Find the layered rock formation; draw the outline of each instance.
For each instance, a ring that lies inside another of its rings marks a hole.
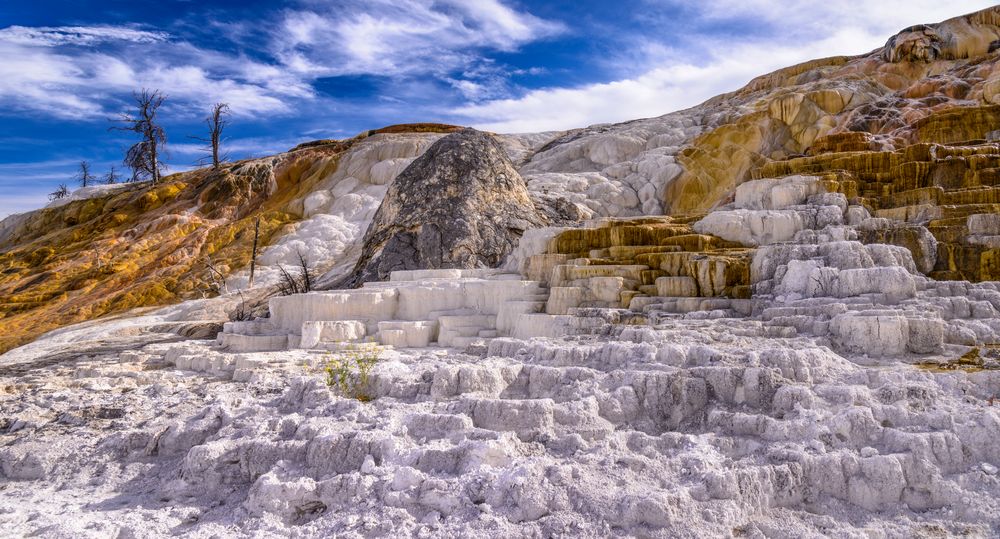
[[[552,135],[416,134],[382,134],[351,145],[300,200],[306,219],[277,238],[267,253],[281,260],[301,249],[326,253],[329,283],[356,269],[390,280],[356,288],[270,298],[268,319],[227,323],[217,339],[180,342],[174,331],[220,300],[187,303],[140,318],[82,324],[13,351],[0,361],[0,519],[12,534],[127,536],[145,534],[246,535],[858,537],[1000,537],[1000,411],[1000,287],[995,281],[1000,221],[995,192],[1000,148],[994,99],[1000,7],[941,23],[907,29],[867,56],[818,60],[761,77],[739,91],[667,116]],[[362,344],[378,355],[363,403],[323,383],[326,361]],[[389,244],[404,246],[420,265],[496,266],[501,268],[388,271],[404,265]],[[529,228],[563,216],[587,222]],[[416,199],[426,192],[443,194],[442,202]]]
[[[597,221],[582,229],[539,229],[528,233],[511,259],[526,275],[490,270],[438,270],[393,273],[389,283],[368,283],[362,289],[273,298],[270,321],[229,324],[218,342],[115,343],[129,351],[74,347],[84,358],[51,366],[27,352],[0,374],[0,381],[32,389],[31,399],[0,393],[2,436],[18,439],[0,450],[0,471],[11,481],[1,505],[13,499],[14,532],[44,527],[51,533],[221,533],[235,525],[249,535],[285,534],[476,535],[698,535],[988,537],[996,534],[999,418],[992,401],[1000,390],[1000,369],[987,344],[1000,338],[1000,290],[995,283],[937,282],[920,275],[908,248],[858,242],[858,234],[873,218],[820,178],[762,179],[739,187],[732,207],[689,221],[667,217]],[[336,394],[322,382],[323,352],[373,337],[381,344],[367,404]],[[96,515],[73,505],[78,489],[119,503]],[[96,388],[66,402],[67,386]],[[75,428],[44,429],[51,416]],[[53,516],[69,505],[75,519]],[[176,417],[151,412],[168,404]]]
[[[524,181],[497,140],[485,133],[467,129],[442,138],[401,173],[392,184],[363,240],[363,251],[357,266],[344,284],[354,286],[367,281],[388,279],[390,272],[402,270],[450,268],[464,269],[497,267],[514,248],[525,230],[543,225],[547,221],[535,208]]]
[[[943,278],[980,280],[994,257],[981,228],[969,229],[971,215],[994,213],[993,173],[1000,119],[995,105],[997,58],[991,47],[997,36],[997,7],[942,23],[908,29],[890,39],[886,46],[867,55],[816,60],[759,77],[739,91],[716,98],[697,107],[658,118],[585,129],[560,138],[538,151],[521,170],[528,181],[580,201],[575,193],[609,193],[614,204],[602,204],[594,215],[627,216],[656,213],[660,203],[667,214],[700,214],[731,202],[736,187],[747,180],[800,174],[819,175],[838,182],[849,199],[874,214],[894,221],[864,232],[864,241],[885,241],[911,247],[922,271]]]

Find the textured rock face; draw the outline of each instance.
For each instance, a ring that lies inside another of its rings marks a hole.
[[[968,219],[1000,212],[1000,69],[994,43],[1000,40],[1000,6],[937,24],[908,28],[872,54],[812,61],[761,76],[741,90],[662,117],[556,133],[497,137],[518,167],[542,220],[569,221],[606,217],[699,214],[730,204],[739,185],[752,179],[807,175],[836,180],[853,207],[847,219],[864,220],[863,212],[902,223],[859,231],[861,242],[886,242],[910,248],[920,270],[938,279],[987,280],[1000,276],[1000,235],[971,231]],[[263,215],[268,245],[258,261],[258,283],[272,283],[279,265],[295,264],[298,250],[328,274],[321,283],[337,282],[362,254],[358,244],[394,177],[451,127],[425,125],[388,129],[341,142],[325,141],[233,171],[234,176],[265,181],[270,197],[264,204],[233,200],[230,187],[207,189],[201,172],[186,173],[174,187],[90,198],[0,222],[0,297],[11,298],[0,306],[0,350],[25,341],[42,330],[135,307],[176,301],[205,294],[217,276],[203,265],[207,254],[228,279],[230,290],[245,286],[252,217]],[[785,213],[746,226],[760,225],[787,234],[811,223],[812,215]],[[250,215],[218,227],[238,208],[254,207]],[[405,234],[394,248],[418,254],[424,247],[405,244]],[[64,251],[70,243],[84,251]],[[109,258],[128,262],[108,266]]]
[[[387,279],[391,271],[420,269],[497,267],[514,248],[525,230],[544,225],[547,219],[536,210],[524,181],[496,139],[485,133],[467,129],[442,138],[398,176],[391,186],[365,236],[362,255],[354,271],[343,284],[355,286],[368,281]]]

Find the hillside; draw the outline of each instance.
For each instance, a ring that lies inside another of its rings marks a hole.
[[[211,297],[221,292],[221,279],[208,264],[227,278],[249,264],[256,220],[260,218],[260,248],[266,248],[320,209],[315,194],[336,177],[343,160],[358,168],[369,167],[364,173],[352,171],[356,181],[341,194],[356,203],[327,212],[357,224],[360,234],[378,202],[395,172],[439,134],[455,128],[429,124],[385,128],[343,141],[319,141],[275,156],[227,164],[218,171],[204,169],[168,176],[158,184],[129,184],[79,200],[5,219],[0,225],[0,353],[54,328],[138,308],[165,305],[189,299]],[[262,281],[273,284],[275,276],[267,272],[277,264],[295,265],[294,253],[276,253],[263,259]],[[332,258],[341,254],[332,244],[322,253]],[[312,259],[321,267],[329,260],[316,257]]]
[[[940,242],[933,270],[940,277],[977,280],[991,276],[999,259],[987,245],[967,242],[960,221],[970,214],[994,210],[997,170],[995,137],[1000,117],[1000,79],[995,48],[998,10],[990,9],[935,25],[910,28],[893,37],[884,48],[859,57],[837,57],[808,62],[759,77],[740,90],[717,97],[697,107],[656,118],[556,133],[502,138],[532,192],[565,199],[579,206],[582,218],[701,214],[731,200],[736,186],[749,179],[803,173],[828,175],[850,196],[863,196],[863,205],[879,216],[933,218],[928,228]],[[313,243],[334,242],[343,247],[310,252],[316,264],[328,270],[352,242],[360,240],[390,180],[449,127],[432,125],[391,127],[342,142],[323,141],[277,156],[229,165],[219,175],[203,170],[170,176],[157,186],[140,185],[120,192],[9,218],[0,227],[0,320],[0,351],[9,349],[53,328],[134,308],[160,305],[219,293],[208,260],[227,276],[248,266],[251,223],[261,215],[264,246],[274,242],[294,228],[285,226],[313,218]],[[294,253],[287,249],[264,260],[264,265],[295,265]],[[346,212],[358,230],[348,236],[329,218]],[[359,155],[345,172],[337,163],[354,148]],[[913,248],[912,232],[891,233],[895,241]],[[356,197],[369,197],[359,213]],[[340,198],[333,209],[316,206]],[[303,251],[308,244],[288,239]]]

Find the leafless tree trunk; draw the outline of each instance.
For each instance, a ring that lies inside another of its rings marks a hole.
[[[104,176],[103,181],[104,179],[104,184],[109,185],[116,184],[120,179],[120,175],[116,171],[115,167],[111,165],[109,172]]]
[[[197,160],[197,165],[204,165],[210,161],[214,170],[218,169],[221,163],[227,160],[227,156],[221,152],[221,144],[223,131],[228,124],[226,117],[230,114],[230,108],[228,104],[220,102],[213,105],[210,114],[205,120],[207,126],[209,131],[209,138],[189,137],[202,142],[208,145],[203,149],[210,154]]]
[[[225,275],[213,265],[210,257],[206,257],[206,265],[213,277],[213,279],[220,294],[228,294],[228,287],[226,283]]]
[[[301,275],[300,276],[302,285],[303,293],[311,292],[313,284],[312,282],[313,278],[310,268],[306,259],[300,250],[297,253]]]
[[[212,151],[212,157],[213,169],[218,169],[220,162],[220,150],[221,136],[224,129],[228,122],[225,118],[229,113],[229,106],[225,103],[216,103],[213,107],[212,114],[206,121],[210,131],[210,140]]]
[[[133,171],[131,181],[137,181],[147,178],[151,179],[154,183],[159,181],[162,171],[166,167],[161,161],[163,149],[166,143],[166,137],[164,129],[157,123],[157,111],[166,98],[160,91],[144,89],[140,92],[133,94],[138,110],[135,116],[124,112],[118,120],[124,126],[111,128],[117,130],[133,132],[139,135],[141,140],[128,149],[123,163]]]
[[[81,161],[79,165],[79,171],[77,175],[77,181],[80,183],[81,187],[86,187],[93,184],[97,178],[91,174],[89,162],[85,161]]]
[[[297,251],[298,258],[299,272],[299,276],[294,276],[280,264],[278,266],[279,270],[282,274],[278,287],[278,294],[284,296],[296,294],[308,293],[312,291],[313,282],[313,275],[306,259],[301,251]]]
[[[250,264],[250,273],[248,287],[252,289],[254,283],[256,259],[258,246],[259,230],[260,218],[258,217],[255,223],[255,228],[252,252],[252,256]]]

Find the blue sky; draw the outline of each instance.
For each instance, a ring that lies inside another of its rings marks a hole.
[[[737,89],[758,74],[820,56],[863,53],[882,45],[890,35],[911,24],[934,22],[993,5],[974,0],[909,0],[794,2],[774,0],[300,0],[159,0],[5,0],[0,3],[0,217],[40,207],[58,183],[70,183],[80,160],[88,160],[100,175],[119,163],[130,138],[108,130],[108,119],[129,108],[131,91],[145,87],[161,89],[169,98],[161,113],[170,140],[168,162],[173,172],[191,168],[200,155],[199,144],[188,136],[204,136],[202,120],[212,102],[226,101],[234,111],[225,146],[233,159],[279,152],[309,139],[347,137],[363,130],[396,123],[434,121],[468,125],[500,132],[548,131],[653,116],[694,105],[721,92]]]

